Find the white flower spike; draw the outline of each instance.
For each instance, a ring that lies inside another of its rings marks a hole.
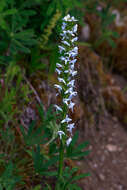
[[[59,85],[55,84],[54,87],[59,91],[58,95],[61,95],[62,99],[62,101],[61,106],[56,105],[54,106],[59,113],[62,117],[61,122],[61,127],[58,132],[60,139],[64,138],[61,136],[66,135],[67,139],[65,136],[66,141],[66,145],[69,146],[72,140],[72,130],[74,127],[74,123],[70,123],[73,121],[72,120],[69,116],[69,112],[68,114],[69,108],[73,113],[75,104],[72,100],[77,94],[75,90],[75,83],[74,76],[78,73],[75,69],[75,64],[77,61],[76,57],[78,53],[78,48],[79,47],[75,46],[75,43],[78,39],[77,35],[76,37],[78,25],[76,24],[76,20],[73,15],[72,18],[69,13],[68,15],[63,18],[63,22],[61,27],[62,31],[60,34],[61,38],[61,45],[57,46],[59,47],[59,52],[61,56],[59,58],[60,62],[56,64],[56,72],[58,76]],[[70,134],[69,137],[67,132],[71,133]],[[72,22],[72,25],[69,23]]]

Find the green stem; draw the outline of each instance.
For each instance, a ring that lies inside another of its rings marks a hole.
[[[59,152],[59,164],[58,173],[58,177],[56,186],[56,190],[60,190],[60,182],[63,175],[63,171],[64,157],[64,144],[62,140],[61,141]]]
[[[62,140],[61,141],[59,155],[59,164],[58,175],[58,179],[62,177],[63,172],[63,168],[64,154],[64,146]]]

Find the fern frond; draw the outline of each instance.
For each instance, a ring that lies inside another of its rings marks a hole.
[[[55,28],[57,22],[61,16],[61,12],[57,9],[55,14],[54,15],[51,19],[47,27],[47,28],[44,29],[44,32],[41,36],[39,40],[40,48],[43,49],[44,49],[44,47],[47,43],[49,39],[49,38],[52,33],[53,28]]]

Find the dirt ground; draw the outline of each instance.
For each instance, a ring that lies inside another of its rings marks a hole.
[[[91,131],[90,129],[89,134],[84,138],[90,142],[89,150],[90,148],[91,152],[82,162],[78,162],[81,168],[85,168],[85,172],[90,172],[91,176],[86,178],[87,179],[82,180],[82,184],[81,186],[83,190],[127,190],[127,133],[121,124],[117,119],[116,117],[111,117],[113,116],[109,115],[106,117],[102,117],[100,125],[100,131],[97,131],[94,135],[91,135]]]

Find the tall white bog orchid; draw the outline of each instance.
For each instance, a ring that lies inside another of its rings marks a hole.
[[[74,88],[75,88],[75,82],[74,77],[77,73],[78,72],[74,70],[74,65],[77,61],[76,57],[78,53],[78,47],[74,45],[78,38],[76,35],[77,33],[77,29],[78,25],[76,24],[77,20],[72,16],[72,18],[69,14],[63,18],[62,29],[62,33],[60,33],[61,37],[61,45],[57,46],[59,47],[60,58],[59,59],[59,63],[56,63],[56,72],[58,76],[58,78],[59,84],[55,84],[54,86],[57,90],[59,95],[61,95],[62,99],[61,105],[54,105],[54,108],[55,106],[57,112],[61,115],[61,127],[59,131],[58,132],[60,139],[65,138],[66,140],[66,144],[68,147],[72,140],[72,130],[74,127],[74,123],[71,123],[72,119],[70,118],[69,117],[69,109],[73,112],[75,104],[72,100],[77,94],[77,93]]]

